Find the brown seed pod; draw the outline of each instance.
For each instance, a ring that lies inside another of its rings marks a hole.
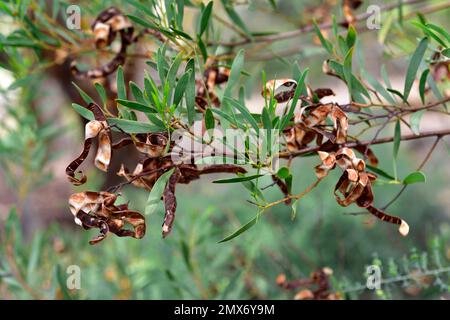
[[[75,185],[79,185],[83,184],[87,181],[87,177],[80,171],[81,177],[76,179],[75,173],[79,166],[81,165],[88,155],[94,138],[98,138],[98,147],[94,162],[96,167],[103,171],[107,171],[108,169],[111,158],[111,132],[105,117],[99,106],[94,103],[91,103],[85,108],[93,112],[95,119],[88,122],[85,127],[85,139],[82,153],[66,167],[66,174],[70,182],[71,182]]]
[[[133,237],[139,239],[144,236],[146,227],[145,222],[145,218],[138,212],[129,210],[127,204],[115,206],[114,204],[117,199],[117,195],[103,191],[97,192],[86,191],[84,192],[72,194],[69,199],[69,207],[76,223],[86,229],[94,228],[98,228],[100,233],[88,243],[95,244],[103,240],[109,232],[113,233],[120,237]],[[131,225],[133,230],[125,229],[126,224]]]

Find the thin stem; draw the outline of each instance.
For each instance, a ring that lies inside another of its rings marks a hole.
[[[271,42],[289,39],[314,31],[314,26],[310,24],[295,30],[280,33],[273,35],[255,37],[254,36],[252,40],[247,38],[232,42],[220,42],[216,43],[212,42],[208,45],[221,45],[225,46],[234,47],[256,42]],[[386,5],[381,7],[381,11],[388,11],[396,8],[400,5],[410,5],[422,2],[425,0],[407,0],[400,3],[398,2]],[[355,16],[355,21],[358,22],[365,20],[374,14],[366,12]],[[319,25],[319,28],[323,30],[327,29],[331,29],[333,25],[331,22],[326,22]],[[337,24],[343,25],[347,22],[344,20]]]
[[[283,198],[273,202],[267,204],[261,207],[264,210],[284,202],[287,200],[293,199],[298,200],[302,198],[310,192],[316,187],[318,186],[322,179],[320,178],[310,185],[302,192],[298,194],[294,195],[289,195]]]
[[[405,141],[420,139],[428,137],[442,137],[450,134],[450,129],[446,129],[444,130],[439,130],[422,133],[418,135],[413,134],[401,136],[400,140]],[[380,138],[373,141],[358,141],[350,142],[340,145],[343,147],[353,148],[359,146],[375,145],[380,144],[389,143],[394,141],[394,137],[386,137],[384,138]],[[316,146],[314,147],[310,147],[302,149],[298,151],[292,152],[282,152],[278,155],[282,158],[286,158],[304,155],[309,153],[316,152],[320,150],[321,146]]]

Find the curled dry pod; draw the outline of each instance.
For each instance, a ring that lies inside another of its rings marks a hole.
[[[99,234],[89,241],[90,244],[95,244],[103,240],[109,232],[113,233],[120,237],[133,237],[138,239],[142,238],[145,234],[146,227],[143,215],[136,211],[129,210],[127,204],[117,205],[114,204],[117,199],[117,195],[105,191],[98,192],[84,191],[86,192],[76,193],[71,195],[68,202],[71,213],[74,217],[75,223],[86,229],[99,228]],[[126,225],[130,225],[134,230],[126,229]]]
[[[360,207],[365,208],[372,214],[383,221],[399,225],[399,232],[404,236],[408,235],[409,229],[408,223],[400,218],[388,214],[374,207],[373,208],[374,196],[372,188],[372,184],[376,179],[375,175],[365,171],[366,166],[364,160],[357,158],[353,150],[349,148],[344,147],[335,152],[328,153],[320,150],[318,153],[322,163],[315,167],[316,175],[320,180],[328,175],[329,171],[335,168],[336,164],[344,171],[337,183],[334,190],[335,198],[339,205],[346,207],[354,203]]]
[[[134,40],[133,37],[134,28],[125,16],[121,12],[120,10],[114,7],[110,7],[99,14],[98,16],[91,26],[95,39],[96,48],[100,49],[110,45],[114,40],[118,32],[121,38],[121,45],[120,49],[113,59],[103,66],[86,71],[82,71],[78,69],[76,61],[72,61],[71,66],[71,70],[74,75],[79,78],[91,78],[93,79],[106,77],[116,71],[119,66],[124,64],[127,48]]]
[[[75,185],[79,185],[83,184],[87,181],[87,177],[80,171],[81,177],[79,178],[75,177],[75,173],[78,168],[84,161],[88,155],[94,138],[98,137],[98,147],[94,162],[96,167],[103,171],[107,171],[108,169],[111,158],[111,133],[110,128],[102,111],[99,106],[94,103],[91,103],[85,108],[93,112],[95,119],[88,122],[85,127],[85,139],[82,153],[66,167],[66,174],[70,182],[71,182]]]
[[[319,98],[317,99],[321,99],[328,96],[334,96],[335,94],[332,89],[328,88],[318,88],[314,90],[314,94]]]

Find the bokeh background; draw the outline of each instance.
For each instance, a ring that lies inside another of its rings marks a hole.
[[[71,107],[72,102],[83,103],[71,81],[75,82],[87,92],[95,96],[91,82],[72,79],[68,61],[58,61],[52,52],[42,52],[40,62],[29,49],[18,50],[15,56],[7,58],[2,44],[0,51],[0,99],[0,221],[2,236],[0,252],[0,299],[46,298],[90,299],[292,299],[296,292],[277,287],[276,277],[283,272],[290,280],[308,277],[311,272],[326,267],[333,269],[333,291],[339,291],[343,298],[360,299],[396,298],[401,299],[432,298],[449,298],[450,234],[450,172],[448,139],[442,139],[425,168],[427,183],[411,185],[388,211],[407,220],[411,229],[407,238],[400,237],[396,228],[365,215],[354,215],[357,207],[341,208],[336,203],[332,194],[338,172],[331,175],[316,189],[298,203],[296,218],[291,220],[291,208],[280,205],[269,209],[253,228],[229,242],[217,243],[255,215],[255,209],[248,202],[244,186],[209,184],[220,176],[209,177],[177,188],[178,207],[175,227],[170,237],[161,240],[162,209],[147,218],[147,236],[141,240],[110,236],[99,245],[91,246],[87,242],[97,231],[84,231],[74,224],[67,205],[68,196],[76,190],[98,190],[120,181],[114,174],[121,162],[133,161],[137,155],[130,150],[114,160],[110,174],[104,176],[90,164],[84,166],[90,182],[81,189],[75,189],[66,181],[65,167],[81,150],[84,122]],[[295,60],[303,68],[310,68],[308,83],[314,87],[331,87],[336,94],[333,100],[344,103],[348,100],[347,90],[341,82],[322,74],[322,62],[327,56],[311,33],[267,46],[248,48],[245,69],[249,75],[244,80],[248,94],[248,103],[257,111],[260,107],[261,70],[265,70],[268,78],[289,77]],[[380,37],[380,30],[360,30],[360,44],[366,69],[380,79],[380,65],[385,65],[394,88],[403,87],[408,54],[414,51],[420,33],[412,25],[399,30],[396,14],[382,14],[382,27],[391,20],[392,27],[384,27],[385,37]],[[287,31],[308,23],[313,16],[319,21],[342,16],[338,1],[276,1],[276,9],[272,8],[269,1],[243,1],[236,9],[252,31]],[[433,138],[402,142],[398,161],[400,177],[415,171],[433,142]],[[82,9],[82,28],[87,29],[98,12],[115,4],[125,12],[133,12],[133,7],[120,1],[96,1],[75,1]],[[313,181],[316,157],[296,159],[292,170],[295,176],[294,191],[300,192]],[[383,278],[405,277],[379,290],[365,290],[366,267],[372,264],[381,265]],[[430,1],[420,4],[442,9],[425,14],[428,20],[449,30],[449,1]],[[125,67],[126,79],[142,85],[145,58],[128,59]],[[450,124],[448,116],[441,114],[425,114],[420,130],[447,129]],[[147,195],[145,191],[128,188],[124,190],[123,202],[129,200],[132,208],[143,211]],[[378,205],[386,204],[400,189],[399,185],[380,184],[374,188]],[[392,173],[392,145],[373,146],[381,167]],[[66,267],[77,264],[81,269],[81,290],[68,290],[65,284],[67,276]],[[0,16],[1,40],[20,27],[4,11]],[[185,30],[193,30],[199,11],[188,8],[185,14]],[[146,42],[135,47],[143,56],[156,49],[155,43]],[[30,1],[52,12],[56,1]],[[268,198],[275,200],[282,196],[277,189],[268,189]],[[415,277],[419,270],[430,270],[439,276]],[[232,37],[232,32],[224,27],[216,29],[225,37]],[[414,7],[404,6],[404,15],[414,15]],[[411,95],[416,106],[421,104],[417,90]],[[224,16],[219,1],[215,2],[217,16]],[[394,129],[388,126],[381,136],[392,136]],[[114,91],[114,77],[104,82]],[[390,1],[369,1],[381,5]],[[365,0],[360,13],[370,2]],[[406,126],[401,132],[408,133]]]

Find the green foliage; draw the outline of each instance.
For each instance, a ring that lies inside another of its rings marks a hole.
[[[423,38],[420,42],[416,50],[412,56],[409,64],[406,76],[404,88],[403,93],[403,97],[404,101],[407,101],[411,90],[412,85],[416,76],[417,71],[421,62],[423,58],[428,45],[428,38]]]
[[[39,102],[46,88],[41,80],[52,77],[46,68],[61,66],[56,53],[78,59],[81,55],[88,60],[97,55],[83,55],[93,49],[91,35],[85,31],[69,30],[56,22],[60,11],[63,19],[66,2],[54,0],[51,8],[33,1],[9,1],[0,3],[1,16],[13,25],[0,35],[1,67],[16,79],[2,92],[5,102],[5,113],[0,121],[0,166],[9,188],[15,192],[15,205],[5,222],[5,233],[0,246],[0,288],[15,298],[107,299],[120,298],[290,298],[272,280],[281,272],[300,277],[327,264],[335,270],[335,290],[344,293],[346,298],[366,297],[361,286],[351,287],[349,283],[358,282],[372,253],[382,250],[384,256],[396,256],[386,263],[376,256],[372,262],[389,274],[384,287],[372,295],[379,298],[405,298],[412,284],[421,286],[420,297],[435,297],[448,288],[448,270],[445,255],[449,233],[440,215],[427,216],[429,212],[442,212],[442,208],[431,203],[412,204],[408,202],[426,196],[413,192],[398,209],[418,232],[394,249],[391,231],[346,217],[333,201],[333,173],[315,198],[290,197],[312,183],[313,169],[318,163],[315,151],[299,155],[301,165],[290,164],[293,158],[286,157],[278,171],[270,166],[277,160],[271,148],[276,138],[281,138],[283,147],[288,145],[283,131],[293,125],[294,115],[300,110],[308,114],[320,101],[317,93],[310,93],[320,85],[318,72],[326,54],[325,73],[345,83],[349,99],[344,106],[350,121],[360,132],[352,132],[352,142],[373,138],[368,129],[394,124],[393,146],[381,149],[380,166],[367,165],[367,169],[386,179],[373,187],[383,203],[400,187],[428,181],[430,198],[438,188],[436,174],[418,171],[404,154],[400,122],[408,124],[417,136],[426,110],[410,109],[416,105],[429,103],[432,94],[442,100],[448,82],[436,78],[435,65],[448,62],[450,37],[444,25],[428,22],[422,14],[412,22],[408,6],[401,5],[396,12],[383,13],[383,26],[376,36],[383,47],[384,57],[402,57],[405,67],[403,90],[394,87],[383,63],[380,70],[382,81],[377,78],[364,58],[366,33],[350,23],[347,29],[335,16],[341,16],[340,8],[333,9],[333,23],[319,26],[311,17],[295,23],[294,35],[300,24],[317,35],[321,48],[312,48],[304,41],[282,41],[291,38],[288,32],[270,30],[266,22],[261,32],[251,32],[260,26],[252,21],[254,12],[276,10],[277,14],[291,15],[304,9],[305,3],[291,1],[288,5],[271,1],[250,4],[251,9],[228,0],[202,2],[186,1],[93,1],[83,7],[83,19],[89,20],[109,5],[120,7],[138,32],[147,27],[160,35],[139,79],[130,79],[122,66],[104,82],[75,81],[73,85],[81,99],[62,108],[70,115],[73,110],[87,120],[93,120],[93,113],[78,103],[98,102],[115,134],[122,130],[132,137],[138,133],[164,132],[169,134],[181,127],[191,127],[196,121],[204,123],[205,129],[235,128],[247,133],[275,129],[279,137],[270,131],[263,139],[268,151],[261,160],[253,157],[264,152],[247,140],[243,153],[248,173],[225,179],[215,177],[209,180],[218,191],[211,191],[211,185],[182,189],[176,231],[171,239],[161,241],[152,221],[144,240],[109,238],[102,247],[86,248],[89,234],[67,231],[60,223],[39,231],[28,242],[21,234],[22,213],[31,205],[28,195],[51,179],[49,167],[56,156],[50,149],[51,142],[63,132],[72,132],[55,121],[41,121],[44,107]],[[157,214],[163,192],[173,169],[159,177],[150,192],[126,191],[123,199],[147,214]],[[263,96],[257,112],[251,108],[247,93],[260,92],[260,70],[263,86],[268,79],[282,78],[291,73],[296,86],[286,104],[277,101],[274,90]],[[216,96],[204,95],[205,105],[200,111],[196,97],[198,86],[207,86],[204,76],[211,67],[229,69],[228,82],[216,86]],[[66,266],[79,264],[83,271],[83,291],[71,291],[65,286]],[[408,249],[429,240],[436,233],[441,233],[438,240],[433,239],[431,252]],[[293,56],[284,57],[280,50],[292,43],[302,43]],[[415,272],[420,271],[435,282],[423,285]],[[271,174],[285,184],[286,190],[275,189]],[[133,43],[128,50],[126,60],[139,59],[132,54]],[[420,102],[411,94],[417,81]],[[319,129],[335,127],[335,123],[324,122]],[[384,170],[393,161],[393,175]],[[19,91],[17,102],[8,96]],[[280,30],[285,27],[291,17],[279,25]],[[112,48],[95,53],[110,54]],[[243,205],[245,196],[252,207]],[[293,201],[284,207],[285,199]]]
[[[424,182],[426,181],[426,177],[424,173],[419,171],[418,172],[414,172],[408,175],[403,181],[404,184],[411,184],[420,182]]]
[[[160,200],[162,196],[167,183],[170,177],[173,173],[174,169],[171,169],[160,176],[152,188],[151,192],[150,192],[147,200],[145,209],[145,213],[147,216],[153,213],[157,207],[160,202]]]

